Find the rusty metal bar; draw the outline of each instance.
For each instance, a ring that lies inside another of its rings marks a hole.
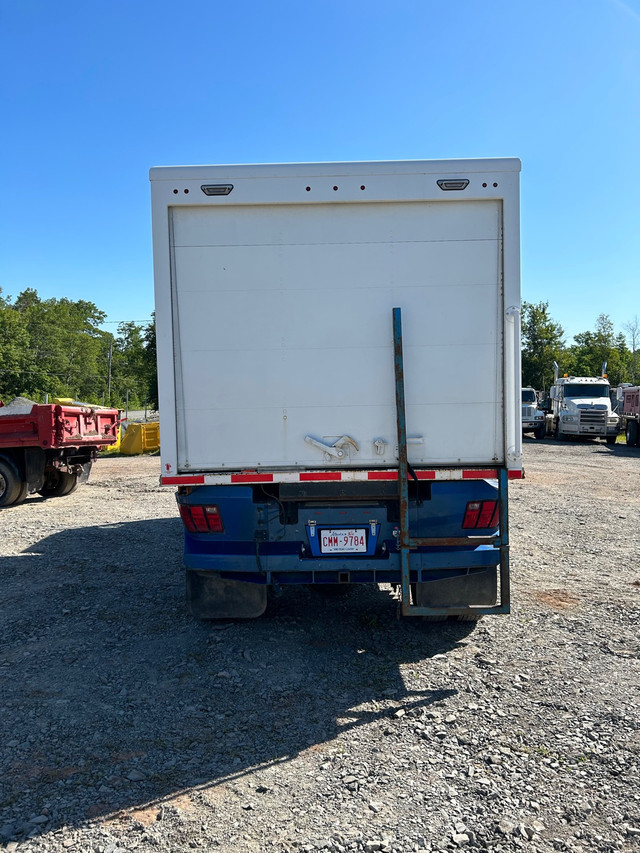
[[[509,545],[508,500],[508,472],[505,466],[499,469],[499,477],[498,482],[499,486],[500,528],[500,600],[504,613],[510,613],[510,568]]]
[[[399,467],[398,472],[398,484],[400,527],[398,546],[400,551],[401,573],[401,613],[405,615],[444,616],[498,614],[510,613],[509,537],[508,532],[508,472],[505,466],[498,469],[499,502],[500,508],[500,531],[498,536],[480,537],[412,538],[409,531],[408,461],[401,312],[401,308],[393,308],[394,366]],[[427,547],[470,546],[493,545],[500,548],[500,601],[494,605],[444,608],[434,608],[411,605],[410,560],[411,549]]]
[[[401,309],[397,306],[393,311],[393,331],[395,387],[399,465],[398,476],[398,484],[400,527],[399,545],[401,561],[401,575],[402,607],[403,613],[406,606],[410,606],[410,558],[409,513],[407,444],[404,377]]]

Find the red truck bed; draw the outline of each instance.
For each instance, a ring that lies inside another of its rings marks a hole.
[[[31,447],[37,446],[44,449],[85,446],[110,445],[117,441],[117,426],[120,412],[116,409],[53,404],[35,404],[28,413],[4,414],[0,411],[0,448]]]

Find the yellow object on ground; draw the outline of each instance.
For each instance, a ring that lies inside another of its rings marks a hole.
[[[127,428],[120,442],[120,453],[127,455],[135,455],[157,451],[160,447],[160,434],[158,421],[149,423],[130,423]]]
[[[114,444],[103,447],[101,451],[104,454],[112,452],[120,452],[121,448],[122,431],[122,427],[118,425],[117,434],[117,440]]]

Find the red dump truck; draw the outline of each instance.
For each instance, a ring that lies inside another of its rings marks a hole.
[[[622,428],[625,433],[627,446],[640,446],[640,386],[636,385],[625,385],[618,389],[619,398],[621,398],[622,402],[621,412],[622,416]]]
[[[120,411],[116,409],[79,405],[37,404],[23,398],[17,398],[6,406],[0,402],[0,507],[14,506],[22,502],[29,493],[37,492],[44,497],[57,497],[67,495],[88,478],[92,463],[102,447],[116,443]]]

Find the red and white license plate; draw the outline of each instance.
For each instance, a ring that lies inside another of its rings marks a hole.
[[[346,529],[324,529],[319,531],[320,539],[320,550],[323,554],[346,553],[366,553],[367,549],[366,534],[366,528],[354,528]]]

